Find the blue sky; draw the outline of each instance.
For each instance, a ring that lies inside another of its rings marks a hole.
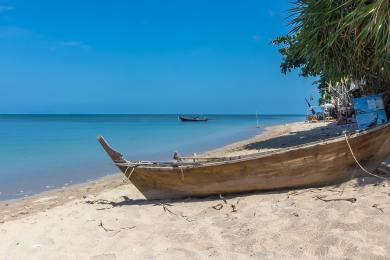
[[[281,59],[276,47],[270,44],[271,38],[288,32],[286,12],[290,6],[288,1],[240,0],[145,0],[141,1],[73,0],[42,0],[38,1],[20,0],[0,1],[0,113],[256,113],[306,113],[307,109],[304,98],[317,93],[311,79],[299,78],[296,72],[286,76],[280,73],[279,66]]]

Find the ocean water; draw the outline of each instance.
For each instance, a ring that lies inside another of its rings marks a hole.
[[[256,128],[256,115],[206,115],[210,118],[210,122],[178,122],[176,115],[0,115],[0,200],[17,198],[34,194],[45,190],[82,182],[118,172],[97,141],[95,136],[103,135],[113,147],[123,153],[127,159],[142,160],[170,160],[175,150],[183,154],[198,153],[224,145],[234,141],[242,140],[260,133],[262,129]],[[302,121],[305,116],[293,115],[263,115],[258,118],[262,127],[277,124]]]

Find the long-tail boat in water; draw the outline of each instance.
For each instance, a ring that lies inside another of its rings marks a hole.
[[[183,122],[207,122],[208,120],[208,118],[207,117],[199,116],[184,116],[178,115],[178,119]]]
[[[284,148],[271,152],[261,152],[249,155],[228,157],[181,157],[176,154],[173,161],[164,162],[132,161],[126,160],[121,154],[110,147],[103,137],[98,137],[99,142],[115,164],[147,199],[163,199],[188,197],[193,196],[197,197],[218,194],[236,193],[293,188],[323,186],[338,183],[349,179],[359,173],[361,167],[369,171],[375,170],[390,152],[390,122],[370,129],[297,146]]]

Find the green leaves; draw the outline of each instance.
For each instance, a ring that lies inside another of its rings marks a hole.
[[[358,79],[365,78],[367,83],[369,92],[379,92],[390,87],[390,0],[295,0],[289,14],[291,29],[289,35],[276,38],[273,42],[282,47],[278,50],[284,58],[280,69],[285,73],[295,68],[301,68],[302,76],[319,75],[326,81],[339,82],[346,79]]]

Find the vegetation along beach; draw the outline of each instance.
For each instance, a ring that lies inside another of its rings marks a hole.
[[[386,0],[353,0],[233,1],[176,1],[108,2],[30,1],[10,0],[0,2],[0,91],[0,259],[330,259],[387,259],[390,255],[390,61],[390,2]]]

